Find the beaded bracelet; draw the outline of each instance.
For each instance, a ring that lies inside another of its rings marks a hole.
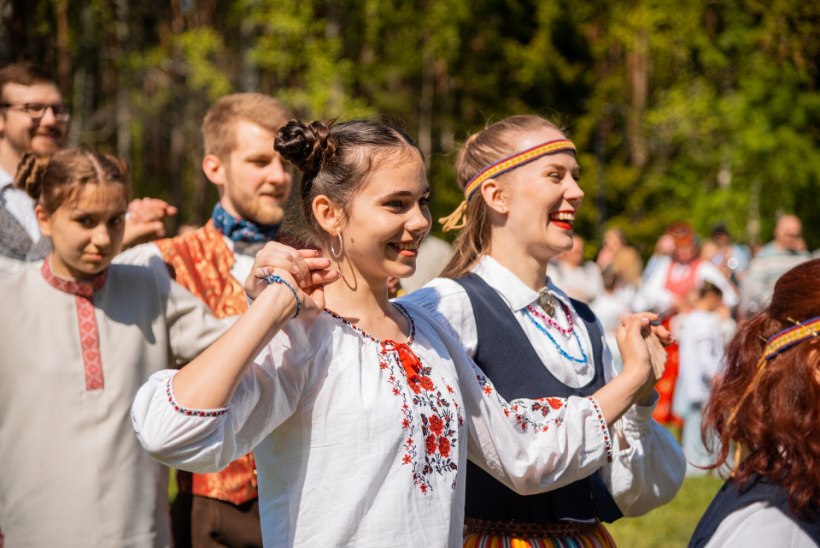
[[[265,275],[264,280],[269,284],[277,283],[282,284],[288,288],[292,293],[296,302],[296,310],[293,318],[296,318],[299,314],[302,308],[302,303],[299,298],[296,291],[293,286],[284,279],[278,275],[274,274],[273,275],[267,274],[269,275]]]

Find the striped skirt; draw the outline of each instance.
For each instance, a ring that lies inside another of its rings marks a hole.
[[[541,524],[508,523],[466,518],[463,548],[616,548],[615,542],[602,523],[581,523],[569,522]]]

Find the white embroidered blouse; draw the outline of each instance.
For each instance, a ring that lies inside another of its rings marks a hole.
[[[634,406],[613,426],[614,460],[601,468],[601,476],[624,516],[639,516],[670,501],[681,487],[685,471],[685,460],[679,445],[666,429],[651,418],[655,403],[650,406]],[[486,256],[472,270],[495,290],[508,305],[546,368],[559,380],[570,387],[579,387],[588,384],[594,375],[590,337],[583,322],[577,314],[567,296],[550,282],[548,286],[551,295],[569,309],[574,329],[578,331],[578,339],[557,335],[553,338],[570,356],[581,357],[580,343],[589,362],[583,365],[566,358],[538,328],[526,311],[527,306],[537,304],[538,294],[493,258]],[[436,278],[425,287],[399,299],[403,303],[413,302],[431,312],[436,319],[448,326],[451,335],[457,338],[471,357],[475,355],[477,344],[477,329],[469,297],[463,287],[451,279]],[[604,369],[607,382],[616,375],[610,350],[602,337]],[[574,430],[578,420],[584,421],[583,416],[575,417],[570,409],[564,419],[566,429]],[[563,329],[569,326],[559,306],[555,318]],[[563,473],[568,475],[579,471],[568,461]]]
[[[198,472],[217,470],[253,448],[258,467],[262,529],[266,546],[461,546],[466,455],[507,485],[525,494],[565,485],[603,465],[610,450],[609,431],[593,398],[582,398],[503,401],[457,343],[426,311],[408,303],[405,308],[414,325],[414,338],[409,344],[421,367],[411,368],[404,343],[379,342],[364,335],[331,314],[290,321],[266,346],[245,373],[227,409],[191,410],[180,407],[173,397],[173,370],[155,373],[138,393],[132,408],[132,422],[144,447],[156,458],[168,465]]]

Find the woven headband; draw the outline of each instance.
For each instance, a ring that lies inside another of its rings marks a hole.
[[[484,168],[468,181],[464,187],[465,200],[447,217],[440,219],[443,224],[444,231],[462,228],[466,222],[466,211],[467,203],[485,181],[514,169],[520,166],[533,161],[543,156],[568,151],[575,152],[576,148],[572,141],[565,139],[560,139],[546,142],[531,148],[502,159]]]
[[[812,337],[817,337],[820,330],[820,315],[802,323],[798,323],[794,326],[778,332],[768,339],[763,355],[767,360],[771,360],[780,353],[791,347]]]
[[[465,196],[468,201],[476,190],[480,187],[483,182],[489,179],[504,173],[522,165],[528,163],[546,155],[559,153],[565,151],[571,151],[575,152],[576,149],[573,143],[567,139],[560,139],[546,142],[498,161],[486,167],[467,182],[464,189]]]
[[[820,316],[816,316],[801,323],[789,318],[796,325],[776,333],[769,338],[762,355],[756,366],[756,371],[754,376],[736,405],[731,410],[726,421],[726,425],[731,425],[748,397],[754,390],[762,376],[766,364],[785,350],[814,337],[818,337],[818,330],[820,330]],[[732,475],[738,470],[743,450],[742,445],[739,441],[735,440],[734,469]]]

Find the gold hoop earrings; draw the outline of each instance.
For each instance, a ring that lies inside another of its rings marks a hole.
[[[334,248],[333,244],[334,244],[333,240],[330,241],[330,252],[331,256],[335,261],[339,262],[343,255],[343,242],[342,235],[340,231],[338,231],[336,236],[338,237],[339,246],[338,253]]]

